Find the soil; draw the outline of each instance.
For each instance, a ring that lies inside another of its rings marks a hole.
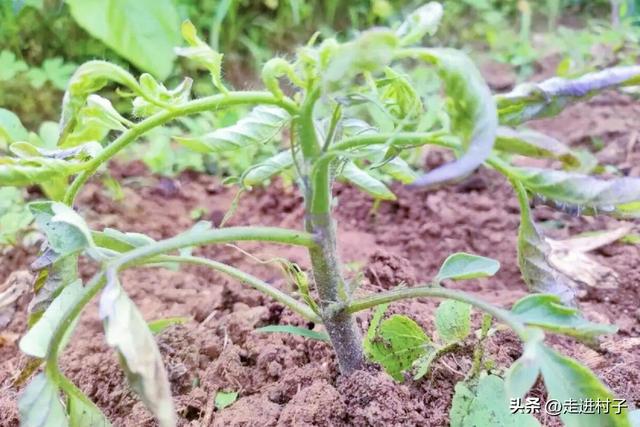
[[[446,425],[454,387],[471,365],[472,343],[441,359],[423,381],[397,383],[374,366],[346,378],[339,377],[335,360],[327,343],[287,335],[254,333],[254,328],[269,324],[289,324],[314,327],[270,299],[212,271],[197,267],[186,267],[178,271],[144,268],[123,272],[122,283],[147,319],[187,315],[191,321],[167,329],[156,337],[168,371],[181,426],[258,426],[345,425],[368,426]],[[416,192],[394,185],[398,200],[381,204],[375,211],[369,198],[347,185],[336,186],[339,249],[347,277],[360,281],[359,293],[378,292],[401,283],[411,286],[429,281],[448,254],[462,250],[498,259],[502,266],[495,278],[444,284],[473,293],[505,308],[527,293],[516,263],[517,203],[512,191],[499,174],[484,168],[460,184],[430,192]],[[190,172],[173,179],[151,176],[140,163],[113,164],[110,171],[124,183],[124,200],[114,202],[100,185],[92,182],[82,193],[77,207],[94,228],[109,227],[145,233],[160,240],[193,226],[192,211],[202,208],[205,218],[219,224],[236,193],[215,178]],[[589,319],[618,324],[619,334],[604,338],[599,352],[569,339],[554,337],[549,342],[589,366],[619,397],[627,399],[631,407],[640,405],[640,353],[638,335],[640,331],[640,272],[637,268],[640,250],[636,245],[613,243],[593,253],[595,259],[619,273],[619,289],[589,289],[581,293],[580,306]],[[115,426],[152,426],[156,424],[141,402],[129,391],[115,355],[104,342],[95,304],[87,308],[61,363],[64,372],[102,409]],[[640,177],[640,144],[636,144],[640,130],[640,105],[625,95],[609,93],[569,109],[556,119],[537,121],[532,126],[575,146],[588,147],[596,137],[606,144],[596,155],[600,160],[618,165],[627,174]],[[243,196],[231,224],[258,224],[300,228],[303,217],[300,197],[294,189],[277,180],[269,189],[257,189]],[[16,313],[0,334],[0,426],[18,426],[16,398],[21,388],[10,385],[27,360],[17,349],[17,339],[24,332],[27,295],[18,299]],[[556,239],[588,230],[615,228],[620,222],[605,217],[577,218],[539,206],[534,213]],[[201,248],[199,254],[240,267],[279,287],[289,287],[276,266],[257,262],[230,245]],[[522,354],[521,344],[511,332],[500,330],[488,339],[487,352],[498,374]],[[282,255],[308,269],[309,261],[303,250],[262,244],[241,244],[242,249],[263,260]],[[394,304],[390,311],[406,313],[431,332],[436,300],[421,299]],[[0,266],[0,284],[14,271],[27,271],[36,249],[16,248],[4,254]],[[214,397],[217,391],[238,391],[238,401],[221,411],[214,408]],[[424,166],[431,167],[450,159],[449,154],[435,148],[427,153]],[[364,331],[371,314],[362,312],[356,320]],[[539,384],[530,393],[544,398],[544,388]],[[558,419],[543,419],[545,425],[559,425]],[[91,266],[84,266],[83,273],[91,273]]]

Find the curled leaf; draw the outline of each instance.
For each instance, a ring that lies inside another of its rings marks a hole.
[[[518,263],[523,279],[532,292],[551,293],[559,296],[564,303],[570,305],[575,305],[575,284],[567,277],[552,266],[549,261],[549,256],[551,249],[549,245],[544,239],[533,220],[526,191],[520,182],[511,181],[519,200],[521,214],[517,245]]]
[[[614,270],[592,258],[587,253],[603,246],[614,242],[627,235],[631,228],[627,226],[590,235],[578,236],[563,240],[546,239],[551,249],[549,260],[554,267],[573,280],[591,287],[610,289],[618,288],[619,275]]]
[[[60,124],[60,137],[58,145],[64,146],[68,135],[74,130],[78,113],[84,105],[89,95],[100,90],[110,82],[114,82],[124,86],[131,90],[136,94],[140,94],[140,89],[138,83],[132,75],[119,66],[105,61],[98,61],[97,60],[87,62],[80,66],[74,73],[69,81],[63,100],[62,112]],[[93,138],[85,141],[98,140]]]
[[[482,164],[492,151],[496,135],[498,122],[495,104],[488,86],[473,63],[464,53],[450,49],[406,49],[406,55],[410,57],[414,56],[436,65],[439,74],[444,84],[446,93],[451,102],[450,114],[452,132],[462,138],[464,151],[463,155],[454,162],[440,167],[422,176],[413,182],[412,187],[430,187],[465,177]]]
[[[296,74],[295,70],[292,64],[282,58],[273,58],[266,62],[262,69],[261,76],[263,82],[268,90],[275,96],[280,99],[285,95],[280,87],[278,79],[285,76],[293,83],[300,87],[304,86],[304,84]]]
[[[25,186],[37,184],[51,180],[67,177],[83,170],[85,166],[83,163],[50,158],[22,158],[0,157],[0,186]]]
[[[123,290],[114,272],[107,272],[108,282],[100,297],[100,315],[104,322],[107,343],[118,351],[122,366],[127,376],[130,385],[156,417],[161,427],[172,427],[176,425],[176,417],[167,374],[159,351],[152,334],[140,312]]]
[[[500,118],[500,123],[514,126],[529,120],[552,116],[557,114],[570,104],[591,96],[600,91],[610,88],[640,84],[640,65],[615,67],[600,71],[586,74],[576,79],[568,79],[555,77],[536,84],[526,83],[518,86],[509,93],[496,96],[496,100]]]
[[[439,337],[443,341],[447,343],[464,340],[469,335],[471,328],[471,305],[462,302],[453,300],[446,300],[439,304],[435,316],[435,322]]]
[[[176,54],[187,58],[193,61],[200,66],[207,69],[210,73],[214,86],[223,93],[228,91],[222,82],[221,68],[223,55],[215,51],[206,43],[197,36],[197,32],[191,21],[187,20],[182,23],[181,29],[183,38],[186,40],[190,47],[185,47],[175,48]]]
[[[20,350],[28,355],[40,358],[45,358],[47,354],[54,332],[58,327],[71,307],[73,307],[83,294],[82,282],[77,280],[72,283],[64,287],[60,293],[50,304],[40,319],[21,339],[19,343]]]
[[[250,145],[254,145],[268,142],[273,139],[284,126],[290,121],[291,117],[286,111],[280,108],[271,106],[258,106],[232,126],[216,130],[200,137],[176,137],[176,140],[187,147],[197,152],[205,153],[218,152],[238,149]]]
[[[395,200],[396,196],[389,189],[385,184],[357,166],[349,159],[343,167],[339,176],[367,193],[377,199],[386,200]]]
[[[536,158],[547,158],[561,161],[568,166],[575,167],[579,166],[580,162],[579,158],[569,147],[553,138],[541,133],[530,130],[516,130],[506,127],[499,127],[497,133],[495,144],[495,149],[503,152],[521,155]]]
[[[140,117],[148,117],[163,110],[169,106],[177,106],[186,103],[190,97],[193,80],[189,78],[185,78],[179,85],[172,89],[168,89],[161,83],[156,80],[150,75],[145,73],[140,76],[140,84],[142,96],[137,96],[133,101],[133,114]]]
[[[640,178],[632,177],[625,177],[610,179],[602,179],[575,173],[536,168],[513,168],[517,178],[527,190],[545,199],[552,200],[557,204],[575,206],[579,212],[596,214],[601,213],[616,216],[640,215],[640,210],[632,208],[640,201]]]

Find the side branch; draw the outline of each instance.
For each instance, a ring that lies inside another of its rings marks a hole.
[[[198,246],[217,243],[226,243],[238,241],[259,241],[301,246],[314,249],[317,245],[312,235],[306,232],[275,227],[257,227],[247,226],[245,227],[231,227],[219,229],[212,229],[203,231],[190,230],[174,237],[151,244],[139,247],[123,254],[112,261],[112,265],[116,268],[131,264],[136,264],[149,258],[186,247]]]
[[[110,144],[97,156],[88,162],[88,167],[77,176],[65,194],[64,203],[68,205],[72,205],[80,189],[98,169],[101,164],[105,163],[128,145],[147,132],[179,117],[195,114],[205,111],[245,104],[269,104],[278,106],[286,110],[292,115],[297,114],[297,108],[294,102],[288,98],[277,99],[269,92],[253,91],[233,92],[211,96],[194,100],[170,109],[165,110],[145,119],[121,134],[117,139]]]
[[[317,323],[322,323],[320,317],[307,305],[293,298],[287,294],[254,276],[244,272],[236,268],[223,263],[205,258],[192,256],[165,256],[159,257],[158,261],[163,262],[174,262],[206,266],[210,268],[223,273],[237,280],[241,283],[246,284],[280,302],[307,320]]]
[[[466,293],[441,287],[431,286],[422,286],[420,287],[402,288],[376,294],[353,300],[345,309],[348,313],[353,313],[374,307],[380,305],[406,299],[423,297],[451,299],[467,303],[490,314],[508,325],[523,339],[528,335],[525,326],[519,321],[513,318],[509,311],[492,305]]]

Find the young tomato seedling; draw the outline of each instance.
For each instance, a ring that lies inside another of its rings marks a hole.
[[[32,202],[29,207],[47,242],[33,268],[39,272],[30,309],[29,330],[19,343],[22,351],[44,365],[44,371],[33,378],[22,393],[19,405],[24,426],[73,425],[109,425],[107,418],[59,369],[58,360],[84,307],[97,295],[107,342],[117,351],[131,385],[163,427],[177,424],[168,379],[151,330],[119,282],[118,276],[125,268],[172,263],[208,266],[268,295],[307,320],[324,325],[342,376],[363,368],[365,352],[399,380],[414,367],[416,379],[426,374],[432,361],[469,335],[471,306],[511,328],[524,343],[524,355],[508,370],[504,381],[492,376],[480,378],[477,390],[499,390],[498,396],[523,397],[541,374],[552,399],[613,399],[611,393],[588,369],[544,344],[545,331],[593,341],[598,335],[613,332],[616,328],[587,322],[573,306],[573,285],[548,262],[549,247],[532,219],[529,207],[530,193],[544,198],[550,205],[591,215],[598,213],[628,218],[640,215],[640,180],[636,178],[603,179],[575,172],[586,169],[583,159],[563,144],[544,135],[515,128],[527,120],[548,116],[603,89],[640,84],[640,67],[620,67],[591,74],[572,80],[556,79],[518,87],[511,93],[493,96],[471,59],[454,49],[415,47],[426,35],[434,33],[443,11],[439,3],[430,3],[413,12],[397,29],[373,28],[344,43],[315,37],[290,61],[278,57],[267,62],[261,72],[266,91],[235,91],[226,87],[221,77],[222,56],[198,38],[194,27],[186,21],[181,29],[188,44],[176,52],[208,70],[219,94],[192,100],[190,78],[170,90],[146,73],[137,79],[119,66],[104,61],[92,61],[80,66],[70,80],[64,99],[57,148],[44,150],[35,138],[10,144],[12,155],[0,159],[0,185],[7,186],[46,185],[51,200]],[[517,302],[510,310],[496,307],[468,294],[440,286],[438,282],[491,276],[499,269],[496,260],[462,253],[449,257],[432,283],[361,296],[344,280],[337,251],[332,186],[336,180],[346,180],[381,201],[396,198],[385,183],[390,177],[420,190],[465,178],[482,164],[504,174],[514,187],[522,210],[517,253],[523,277],[534,293]],[[305,217],[303,230],[243,226],[216,228],[204,222],[174,237],[158,242],[144,235],[113,230],[91,230],[72,206],[83,185],[119,152],[150,131],[180,117],[241,106],[254,108],[233,125],[201,136],[176,138],[184,146],[199,152],[217,153],[269,142],[283,129],[288,129],[288,147],[276,155],[247,169],[235,182],[246,190],[286,171],[292,171],[304,199]],[[240,241],[261,241],[307,248],[310,257],[312,277],[288,264],[285,271],[299,287],[294,297],[247,273],[218,261],[185,254],[181,249]],[[432,340],[416,323],[401,315],[382,320],[384,309],[377,312],[364,344],[353,314],[406,298],[431,297],[448,300],[437,312],[438,341]],[[458,160],[421,175],[405,160],[412,151],[429,144],[452,149]],[[425,105],[429,100],[419,94],[412,70],[435,70],[429,81],[441,84],[446,97],[435,123]],[[625,408],[618,414],[560,415],[567,425],[629,425]],[[132,118],[124,118],[98,91],[113,83],[133,99]],[[563,171],[515,167],[510,160],[512,154],[557,160],[564,165]],[[99,271],[84,284],[78,277],[78,257],[86,256],[99,264]],[[478,353],[471,377],[481,371],[482,355]],[[466,407],[470,411],[487,403],[479,397]],[[491,323],[485,321],[479,335],[486,338]]]

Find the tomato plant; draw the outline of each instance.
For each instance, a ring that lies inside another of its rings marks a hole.
[[[33,378],[23,392],[19,404],[24,426],[109,425],[105,416],[59,369],[58,360],[84,307],[97,295],[107,343],[117,351],[131,386],[164,427],[177,423],[167,376],[151,330],[119,282],[122,270],[145,265],[195,264],[212,268],[264,293],[307,320],[323,325],[343,376],[363,368],[365,353],[400,381],[409,370],[418,378],[427,374],[431,361],[469,335],[471,307],[487,314],[479,335],[484,337],[493,319],[511,328],[524,343],[524,354],[507,371],[505,378],[480,377],[477,390],[502,390],[498,396],[523,397],[541,374],[552,399],[614,399],[611,393],[587,368],[544,343],[545,332],[561,334],[592,342],[598,335],[615,332],[615,327],[588,322],[575,307],[572,283],[548,262],[549,247],[530,215],[529,194],[543,197],[551,206],[577,210],[586,215],[604,214],[627,218],[640,215],[640,179],[627,177],[607,179],[575,172],[583,160],[568,147],[546,136],[516,128],[525,121],[556,114],[572,102],[584,99],[604,89],[640,84],[640,66],[620,67],[589,74],[573,80],[556,78],[537,84],[525,84],[508,93],[494,96],[473,63],[461,50],[415,47],[425,35],[434,33],[443,12],[439,3],[430,3],[413,12],[398,29],[373,28],[346,42],[313,39],[290,61],[279,57],[266,62],[261,75],[266,91],[233,91],[226,86],[221,76],[222,56],[199,39],[191,22],[184,22],[181,32],[189,45],[175,51],[210,72],[217,94],[191,100],[189,78],[170,90],[146,73],[138,79],[117,65],[95,60],[80,66],[71,78],[64,99],[56,149],[45,149],[26,141],[13,141],[9,148],[13,155],[0,158],[0,185],[13,186],[54,183],[65,191],[51,191],[51,199],[30,203],[30,210],[48,242],[33,266],[38,272],[29,319],[30,329],[19,343],[22,351],[44,365],[44,371]],[[361,296],[345,282],[336,248],[336,227],[333,215],[332,186],[336,179],[348,181],[379,200],[396,198],[380,177],[392,177],[421,191],[464,178],[483,165],[503,174],[514,187],[522,211],[517,250],[522,274],[533,293],[519,301],[509,310],[489,304],[474,296],[441,286],[439,282],[492,276],[500,266],[492,259],[461,253],[450,256],[431,283]],[[178,142],[193,150],[208,153],[226,152],[271,141],[286,127],[290,139],[287,149],[248,168],[235,182],[244,189],[257,185],[286,170],[293,170],[304,201],[305,215],[303,229],[245,226],[214,228],[207,222],[199,222],[190,230],[160,242],[147,236],[110,229],[92,230],[72,207],[83,185],[120,151],[151,130],[183,116],[238,106],[254,107],[234,124],[200,136],[177,137]],[[311,262],[310,279],[303,270],[288,268],[298,290],[292,295],[232,266],[188,253],[182,249],[238,241],[259,241],[307,248]],[[406,316],[384,318],[384,308],[377,309],[364,342],[353,318],[355,313],[417,296],[445,299],[436,314],[437,342]],[[446,123],[436,129],[426,128],[422,120],[426,107],[407,71],[412,67],[430,67],[436,71],[446,95]],[[422,175],[401,158],[402,152],[433,144],[455,151],[459,159]],[[620,412],[591,415],[562,414],[564,423],[574,426],[629,425],[625,407]],[[108,84],[118,84],[133,100],[133,117],[125,118],[98,92]],[[565,167],[561,170],[516,167],[511,161],[512,154],[559,160]],[[84,284],[78,276],[79,256],[95,261],[98,272]],[[455,407],[472,411],[475,403],[461,403],[470,390],[462,387]],[[482,367],[479,362],[470,377],[478,377]],[[109,134],[118,134],[114,141],[105,143]]]

